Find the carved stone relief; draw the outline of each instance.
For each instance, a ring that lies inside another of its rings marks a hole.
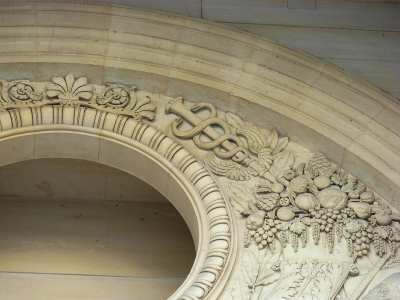
[[[1,86],[0,111],[9,110],[14,108],[33,107],[37,107],[47,105],[54,105],[58,104],[66,106],[76,106],[92,108],[101,111],[120,114],[140,120],[144,118],[152,121],[155,117],[156,106],[148,96],[138,100],[136,95],[137,89],[135,86],[129,88],[120,84],[107,84],[100,94],[95,94],[95,88],[92,84],[88,84],[86,76],[75,79],[74,75],[68,74],[65,78],[61,77],[53,77],[52,82],[45,84],[45,92],[39,90],[36,84],[23,80],[8,82],[4,80],[0,80]]]
[[[400,217],[379,195],[346,171],[330,162],[322,153],[300,154],[286,137],[281,137],[275,129],[268,131],[243,120],[234,114],[220,112],[210,103],[193,103],[189,109],[182,98],[157,97],[145,92],[139,92],[137,88],[114,83],[103,86],[89,85],[85,77],[75,78],[71,73],[64,77],[55,77],[48,83],[33,83],[21,80],[10,82],[1,79],[0,110],[8,114],[0,122],[2,131],[25,126],[46,124],[43,117],[45,107],[52,107],[52,124],[70,124],[105,129],[107,117],[116,114],[121,116],[113,119],[112,131],[126,136],[127,122],[135,122],[130,137],[140,141],[148,127],[155,132],[148,140],[146,145],[160,152],[159,145],[168,138],[172,141],[162,154],[170,161],[184,148],[162,133],[158,129],[183,143],[190,150],[178,164],[183,172],[199,158],[207,169],[216,175],[217,181],[213,181],[203,166],[189,177],[195,186],[205,176],[212,181],[199,189],[206,206],[211,238],[205,264],[196,282],[182,299],[205,299],[224,272],[232,249],[238,246],[240,250],[236,259],[238,266],[223,283],[226,292],[220,299],[274,300],[279,299],[358,299],[382,269],[399,265],[397,249],[400,241]],[[233,229],[223,193],[215,199],[213,192],[219,191],[219,185],[225,191],[236,213],[239,236],[232,238]],[[387,295],[398,291],[388,283],[383,283],[370,291],[363,299],[368,299],[375,293]],[[158,112],[156,119],[156,107],[165,107],[165,114]],[[94,117],[88,117],[86,110],[96,112]],[[231,245],[233,239],[240,241],[240,245]],[[221,209],[225,209],[226,214],[214,214]],[[30,109],[30,115],[20,112],[25,109]]]
[[[235,257],[236,243],[235,227],[230,207],[218,184],[207,169],[186,149],[148,122],[154,119],[156,106],[147,92],[139,93],[135,87],[129,88],[123,85],[113,84],[103,86],[88,84],[85,77],[75,78],[71,73],[64,77],[54,77],[50,83],[43,82],[33,83],[26,81],[17,81],[9,82],[1,80],[0,132],[8,138],[19,134],[21,128],[25,128],[25,133],[40,132],[40,126],[45,125],[45,132],[50,129],[67,131],[75,126],[72,132],[92,133],[100,129],[102,137],[106,137],[110,140],[115,139],[116,143],[121,144],[121,137],[140,143],[152,157],[156,156],[166,165],[170,175],[178,178],[180,184],[189,186],[193,199],[188,200],[196,204],[182,203],[187,208],[193,205],[199,219],[192,222],[201,229],[198,254],[193,270],[188,279],[171,299],[198,300],[203,299],[212,294],[224,273],[231,268]]]
[[[166,113],[173,113],[179,116],[171,125],[173,134],[180,139],[192,139],[195,146],[209,152],[204,155],[204,164],[216,175],[226,188],[232,205],[238,213],[238,223],[243,227],[243,249],[241,261],[242,266],[227,299],[358,299],[374,277],[388,261],[395,261],[400,239],[399,215],[394,215],[388,204],[363,183],[332,163],[321,153],[315,153],[305,161],[297,164],[295,151],[286,151],[289,142],[287,137],[280,137],[275,129],[267,133],[231,113],[217,115],[217,111],[212,105],[203,103],[194,104],[190,109],[184,105],[182,98],[177,98],[170,101],[166,109]],[[344,288],[344,283],[354,277],[360,278],[356,286]],[[185,121],[194,128],[185,131],[180,129]],[[201,118],[196,114],[202,110],[207,110],[210,114]]]

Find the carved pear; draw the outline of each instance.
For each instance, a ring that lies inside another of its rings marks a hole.
[[[355,213],[357,216],[358,217],[362,219],[367,219],[371,214],[371,209],[369,205],[369,204],[362,202],[349,202],[347,206],[352,209],[353,209]]]

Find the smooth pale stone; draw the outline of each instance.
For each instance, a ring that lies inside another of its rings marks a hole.
[[[201,227],[200,222],[200,214],[195,212],[193,206],[196,204],[189,200],[188,196],[180,184],[173,178],[169,176],[168,182],[166,198],[170,200],[174,204],[176,208],[183,217],[186,223],[190,230],[196,245],[198,244],[199,238],[199,232],[198,228]],[[204,213],[204,208],[200,202],[200,207],[196,207],[196,209],[201,209]],[[185,201],[181,201],[181,199],[188,199]]]
[[[125,174],[115,174],[111,177],[109,177],[107,183],[106,198],[109,199],[132,201],[151,202],[165,202],[166,200],[160,193],[156,191],[150,186],[144,182],[134,177],[130,176],[129,177]],[[135,180],[132,179],[135,178]]]
[[[363,61],[362,63],[355,60],[327,59],[325,60],[334,64],[373,84],[397,98],[400,99],[400,84],[399,80],[400,76],[400,61],[383,61],[375,60]]]
[[[381,29],[372,31],[347,29],[341,29],[306,27],[301,27],[270,25],[246,24],[234,24],[229,23],[229,25],[275,40],[283,44],[288,45],[323,59],[343,59],[366,60],[398,61],[399,57],[400,32],[385,32]]]
[[[161,10],[169,12],[178,14],[182,14],[194,17],[201,17],[201,0],[148,0],[144,1],[140,0],[112,0],[107,2],[115,3],[112,7],[118,7],[122,4],[125,4],[131,6]]]
[[[150,184],[163,195],[166,196],[168,176],[169,176],[166,170],[162,169],[155,161],[140,153],[132,150],[132,148],[126,145],[119,144],[107,139],[101,139],[100,143],[99,162],[119,169],[138,177],[142,180]]]
[[[0,227],[4,229],[0,231],[1,244],[0,251],[2,259],[0,263],[0,271],[45,273],[100,275],[150,277],[186,278],[194,260],[194,245],[188,229],[178,212],[168,203],[147,203],[87,200],[82,202],[75,199],[59,199],[47,200],[43,198],[25,197],[4,197],[0,197]]]
[[[279,25],[321,27],[346,28],[375,30],[373,29],[399,30],[400,26],[398,20],[399,15],[398,10],[398,3],[385,2],[387,3],[366,1],[361,2],[355,1],[318,1],[316,10],[296,9],[288,9],[287,0],[252,0],[248,1],[240,0],[202,0],[202,17],[209,20],[233,23],[245,23]]]
[[[92,300],[102,299],[103,300],[117,300],[144,299],[155,300],[166,299],[173,294],[176,289],[182,284],[183,278],[164,279],[160,278],[135,278],[92,276],[67,275],[37,274],[0,273],[0,297],[5,299],[34,300],[52,300],[56,299],[63,300],[79,299]]]
[[[2,138],[0,142],[0,166],[16,162],[32,159],[34,158],[35,145],[34,140],[34,134],[19,136],[16,138],[11,137],[9,138]]]
[[[99,138],[85,134],[65,132],[47,132],[43,133],[35,133],[35,151],[34,158],[70,158],[83,159],[93,161],[98,161],[99,149]]]

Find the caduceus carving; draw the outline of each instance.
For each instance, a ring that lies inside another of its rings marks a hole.
[[[217,117],[217,111],[213,105],[206,103],[197,103],[189,110],[183,103],[183,98],[179,97],[169,101],[166,107],[166,114],[173,113],[179,116],[172,124],[172,130],[173,134],[182,139],[192,139],[196,146],[204,150],[212,150],[217,157],[221,159],[230,159],[237,163],[240,163],[247,167],[251,168],[255,174],[272,182],[276,182],[276,178],[263,166],[255,159],[250,156],[241,139],[237,136],[232,134],[230,126],[227,122]],[[204,109],[210,112],[209,117],[203,120],[195,113]],[[194,127],[190,130],[184,131],[179,128],[184,119],[186,121]],[[205,135],[212,141],[200,141],[201,134]],[[212,127],[218,126],[224,132],[221,133]]]

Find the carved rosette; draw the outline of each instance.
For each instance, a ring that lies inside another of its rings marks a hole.
[[[133,86],[130,88],[125,87],[127,86],[116,84],[108,84],[101,94],[102,95],[97,96],[96,103],[103,107],[110,108],[115,111],[126,112],[131,113],[134,118],[139,119],[143,117],[149,120],[153,120],[155,117],[155,113],[156,107],[154,103],[152,103],[150,97],[145,97],[138,102],[136,95],[137,87]]]
[[[154,120],[156,107],[149,96],[145,96],[138,99],[136,94],[137,88],[133,86],[130,89],[123,85],[117,84],[108,84],[104,87],[100,87],[101,93],[96,95],[95,88],[92,84],[88,84],[86,77],[80,77],[76,79],[73,74],[69,74],[64,77],[53,77],[51,82],[45,84],[45,91],[39,91],[37,85],[25,80],[21,80],[10,82],[0,79],[1,87],[0,107],[2,111],[22,107],[44,106],[59,104],[67,106],[82,107],[88,107],[103,111],[127,116],[139,120],[145,119],[150,120]]]
[[[39,92],[36,86],[28,81],[22,80],[15,81],[11,82],[8,82],[4,80],[0,80],[1,86],[1,93],[0,102],[2,106],[6,107],[9,105],[20,105],[32,103],[39,101],[43,99],[43,92]]]

